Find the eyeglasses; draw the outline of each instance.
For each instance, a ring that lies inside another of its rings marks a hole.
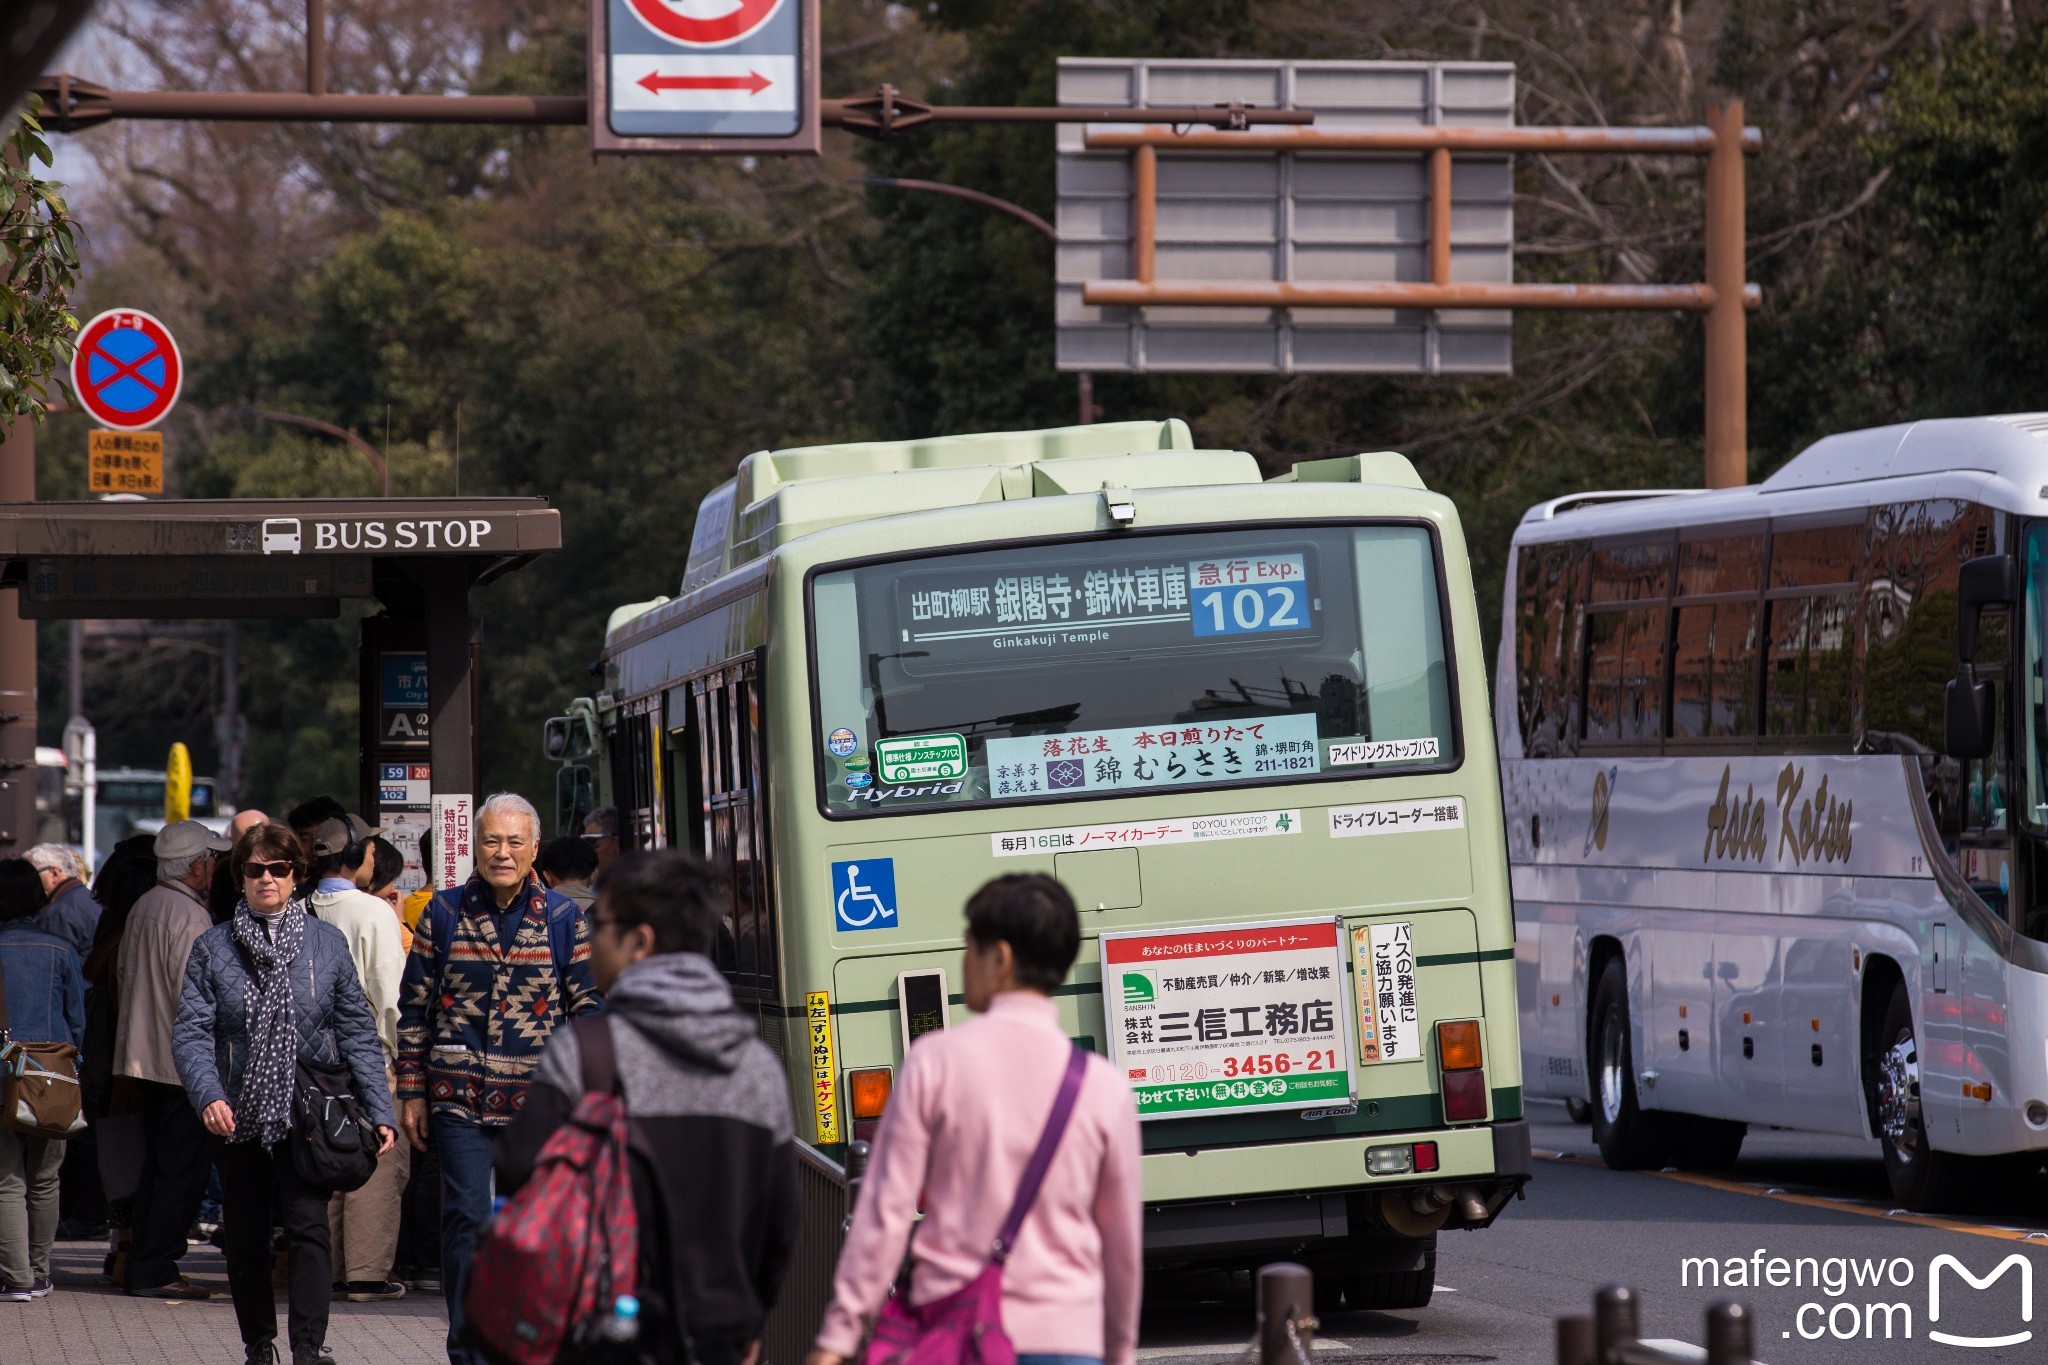
[[[268,877],[277,881],[284,881],[292,878],[295,871],[294,865],[288,862],[246,863],[242,875],[245,880],[253,881]]]

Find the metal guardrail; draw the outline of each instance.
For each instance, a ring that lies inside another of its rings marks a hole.
[[[1647,1342],[1640,1339],[1640,1296],[1631,1288],[1609,1284],[1595,1293],[1593,1312],[1560,1316],[1556,1321],[1556,1365],[1700,1365],[1701,1356],[1697,1347]],[[1705,1312],[1705,1365],[1753,1365],[1753,1319],[1748,1307],[1732,1300],[1712,1304]]]
[[[763,1329],[762,1365],[801,1365],[814,1339],[831,1294],[837,1264],[858,1185],[858,1169],[849,1181],[848,1171],[808,1144],[796,1141],[802,1221],[795,1255]]]

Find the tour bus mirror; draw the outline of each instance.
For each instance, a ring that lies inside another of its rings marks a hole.
[[[580,765],[571,765],[558,769],[556,778],[555,831],[564,836],[580,833],[585,816],[596,806],[591,769]]]
[[[1995,728],[1995,684],[1989,680],[1975,680],[1966,675],[1950,681],[1947,685],[1945,712],[1945,750],[1951,757],[1962,760],[1983,759],[1991,753]]]
[[[1995,554],[1973,558],[1963,563],[1959,573],[1957,646],[1959,659],[1966,664],[1975,658],[1981,612],[1986,606],[2012,605],[2018,598],[2018,576],[2016,559],[2010,554]]]

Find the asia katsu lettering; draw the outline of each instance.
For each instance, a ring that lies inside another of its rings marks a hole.
[[[1810,861],[1847,862],[1853,847],[1853,800],[1844,800],[1829,790],[1829,778],[1824,774],[1811,793],[1801,797],[1806,784],[1806,769],[1790,761],[1780,770],[1775,784],[1776,822],[1773,826],[1770,797],[1758,795],[1750,785],[1738,796],[1731,796],[1732,765],[1725,765],[1717,795],[1707,811],[1702,858],[1763,863],[1773,847],[1771,835],[1776,834],[1775,855],[1800,866]]]

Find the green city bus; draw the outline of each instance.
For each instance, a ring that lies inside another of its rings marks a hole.
[[[1049,872],[1071,889],[1085,921],[1080,958],[1056,999],[1069,1032],[1126,1071],[1144,1124],[1147,1265],[1230,1270],[1286,1257],[1311,1265],[1326,1304],[1408,1309],[1431,1298],[1438,1231],[1487,1227],[1531,1171],[1519,1065],[1511,909],[1496,760],[1472,581],[1455,508],[1392,452],[1311,461],[1268,481],[1249,453],[1195,449],[1186,423],[1171,420],[757,452],[702,502],[678,595],[619,608],[607,626],[600,690],[548,724],[563,833],[594,803],[618,808],[622,846],[695,849],[731,877],[732,909],[718,955],[737,996],[786,1063],[806,1183],[805,1249],[769,1331],[771,1360],[796,1360],[818,1320],[847,1209],[847,1171],[885,1109],[892,1072],[921,1034],[958,1022],[962,906],[975,887],[1004,872]]]

